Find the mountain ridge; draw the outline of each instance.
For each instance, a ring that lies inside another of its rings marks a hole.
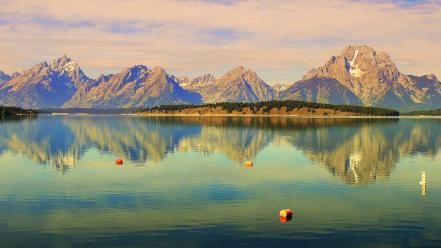
[[[345,47],[339,55],[331,57],[324,65],[311,69],[299,80],[292,84],[271,86],[261,79],[255,71],[238,65],[218,78],[208,73],[191,79],[185,76],[179,77],[169,74],[162,68],[137,65],[123,69],[118,73],[102,75],[95,79],[89,78],[82,70],[78,63],[65,55],[49,63],[45,61],[21,72],[10,75],[0,71],[0,105],[14,106],[28,108],[73,108],[77,107],[92,108],[150,107],[166,104],[195,104],[225,102],[255,102],[275,100],[294,100],[333,104],[343,104],[394,108],[400,110],[433,109],[441,107],[441,82],[433,73],[421,76],[407,75],[400,72],[387,53],[377,51],[367,45],[353,45]]]
[[[185,81],[181,84],[184,88],[201,94],[205,103],[226,102],[254,102],[272,100],[275,98],[275,90],[267,84],[253,71],[242,66],[237,66],[217,79],[210,74],[206,74],[199,76],[192,80],[184,79]]]

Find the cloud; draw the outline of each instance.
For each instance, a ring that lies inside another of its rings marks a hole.
[[[135,64],[158,65],[175,74],[194,76],[204,73],[222,74],[226,70],[239,64],[253,68],[268,82],[290,82],[300,79],[309,68],[322,65],[333,55],[338,55],[344,46],[352,44],[366,44],[389,54],[405,74],[425,74],[433,72],[441,76],[441,34],[438,29],[441,24],[441,6],[439,1],[362,0],[358,1],[343,0],[321,1],[295,0],[275,0],[271,1],[251,0],[238,1],[226,0],[152,0],[148,1],[134,0],[121,1],[113,0],[76,1],[61,0],[3,1],[0,11],[0,31],[2,35],[0,42],[0,68],[10,72],[23,69],[44,59],[49,60],[66,53],[77,60],[92,77],[102,73],[113,72]]]
[[[205,2],[218,4],[229,5],[234,3],[238,1],[236,0],[237,1],[233,0],[201,0]]]
[[[208,43],[209,44],[219,44],[233,42],[238,40],[246,36],[250,36],[253,35],[252,33],[245,31],[237,29],[224,27],[217,27],[215,28],[209,28],[201,31],[196,38],[197,40]]]
[[[115,21],[105,25],[104,31],[111,32],[109,33],[124,34],[128,34],[147,33],[164,26],[164,24],[156,23],[147,23],[140,21],[135,20],[135,21],[131,20],[133,21],[128,20],[130,21]]]
[[[0,25],[5,25],[9,24],[9,20],[8,20],[4,18],[0,17]]]
[[[25,24],[34,24],[43,27],[51,29],[68,29],[83,28],[87,28],[95,26],[95,23],[91,21],[87,20],[66,20],[58,19],[51,17],[43,17],[35,16],[37,17],[32,17],[28,20],[23,22]],[[20,22],[17,20],[15,20],[15,22]]]

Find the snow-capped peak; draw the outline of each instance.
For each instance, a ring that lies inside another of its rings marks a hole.
[[[52,62],[51,67],[56,70],[62,72],[74,72],[77,68],[78,70],[79,66],[78,63],[65,55],[64,56],[57,59]]]

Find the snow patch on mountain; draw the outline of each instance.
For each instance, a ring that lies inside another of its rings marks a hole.
[[[359,77],[363,75],[364,72],[355,64],[355,61],[359,52],[359,50],[356,50],[353,58],[350,62],[349,67],[349,71],[351,75],[355,77]]]
[[[62,70],[65,71],[70,72],[74,72],[77,67],[78,69],[78,65],[75,61],[71,61],[67,63],[63,66]]]
[[[292,84],[293,83],[284,83],[286,84],[280,83],[282,84],[275,84],[272,86],[274,90],[277,90],[275,91],[280,92],[285,90],[289,88]]]

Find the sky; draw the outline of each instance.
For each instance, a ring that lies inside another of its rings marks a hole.
[[[50,61],[65,54],[78,62],[87,75],[94,78],[102,74],[115,73],[133,65],[142,64],[152,67],[160,66],[172,75],[193,77],[210,72],[217,77],[236,66],[242,65],[257,72],[262,79],[271,84],[296,82],[309,70],[322,65],[333,55],[338,55],[347,45],[364,44],[389,54],[402,73],[418,75],[434,73],[441,78],[441,0],[241,0],[55,0],[0,0],[0,69],[8,73],[25,69],[44,60]]]

